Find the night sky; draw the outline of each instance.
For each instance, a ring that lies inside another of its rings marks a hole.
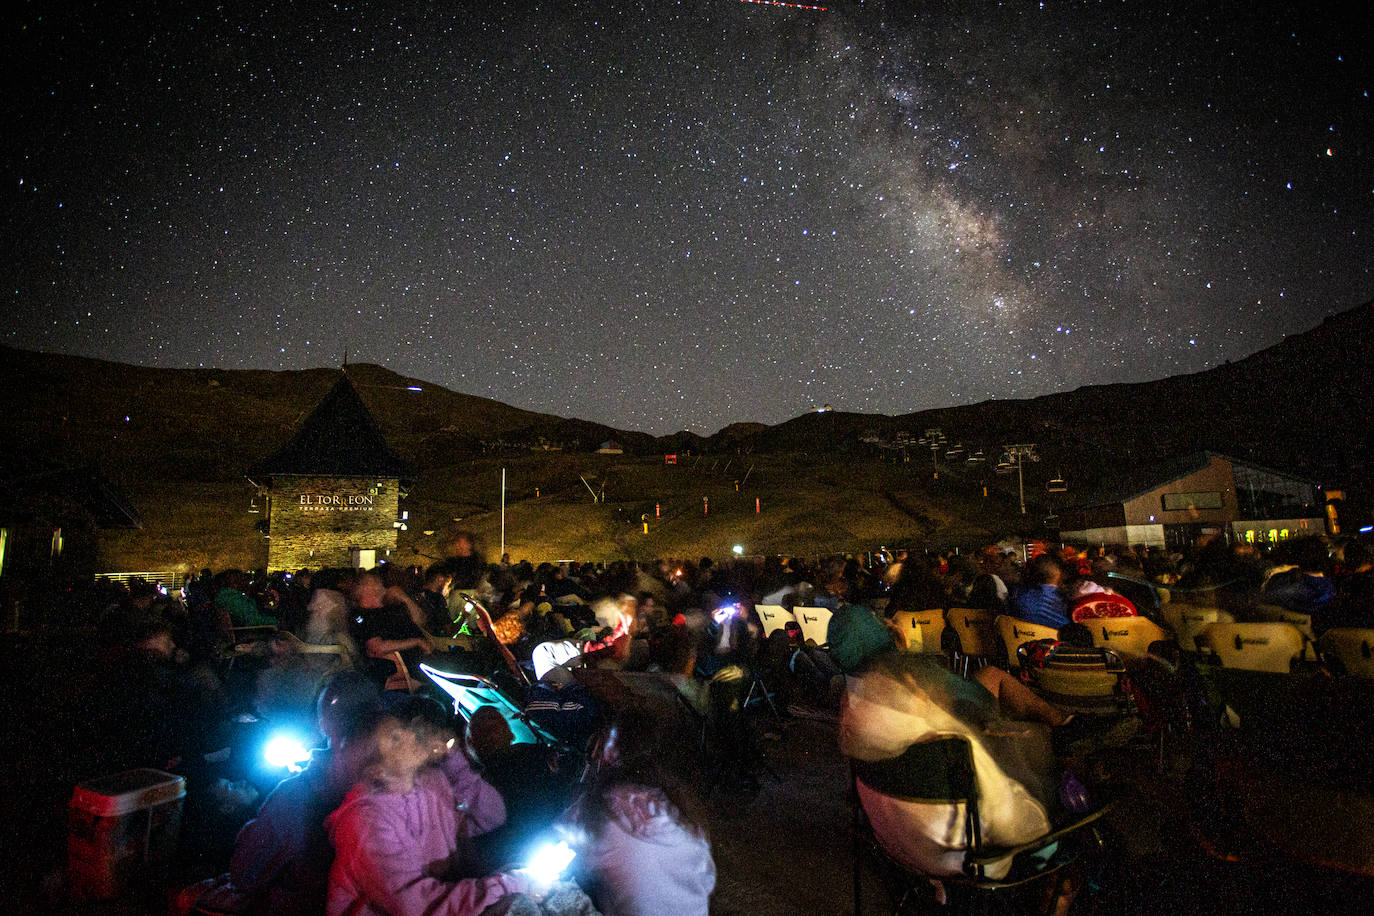
[[[7,19],[5,270],[9,277],[0,343],[157,366],[292,369],[366,361],[467,393],[634,430],[712,432],[733,421],[777,422],[827,403],[844,410],[891,413],[1192,372],[1242,357],[1374,296],[1374,113],[1369,4],[843,2],[818,12],[737,0],[608,2],[172,3],[26,3]]]

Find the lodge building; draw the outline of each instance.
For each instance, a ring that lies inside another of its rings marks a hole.
[[[415,475],[409,466],[387,447],[383,433],[345,374],[304,421],[288,443],[253,469],[252,478],[262,481],[268,508],[268,571],[329,567],[370,568],[396,549],[403,484]]]
[[[1187,548],[1206,535],[1222,535],[1230,542],[1270,544],[1297,537],[1323,534],[1325,512],[1321,489],[1315,482],[1211,452],[1198,452],[1170,466],[1147,469],[1132,478],[1109,482],[1078,505],[1060,512],[1060,537],[1067,542]]]

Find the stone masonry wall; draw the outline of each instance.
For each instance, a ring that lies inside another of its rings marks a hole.
[[[378,561],[398,545],[395,523],[399,517],[399,480],[391,478],[277,477],[273,480],[270,494],[268,567],[270,571],[331,566],[350,566],[352,549],[376,549]]]

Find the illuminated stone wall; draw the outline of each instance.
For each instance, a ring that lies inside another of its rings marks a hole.
[[[385,559],[388,551],[396,548],[400,487],[396,478],[278,477],[273,479],[269,502],[270,533],[268,555],[269,570],[350,566],[354,549],[374,549],[378,560]]]

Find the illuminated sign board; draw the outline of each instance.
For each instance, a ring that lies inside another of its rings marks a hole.
[[[377,497],[376,493],[362,494],[334,494],[304,493],[299,495],[299,510],[310,512],[370,512],[375,510]]]

